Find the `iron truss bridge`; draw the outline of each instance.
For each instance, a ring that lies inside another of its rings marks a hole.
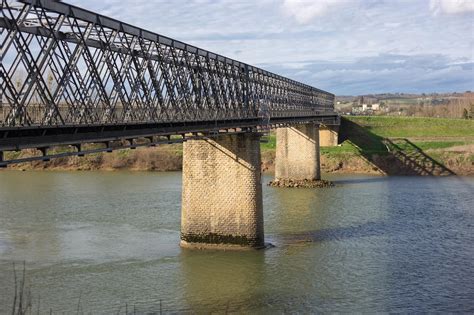
[[[74,147],[74,152],[62,153],[68,155],[91,153],[80,149],[83,143],[104,143],[105,147],[91,151],[112,150],[111,142],[126,139],[128,143],[120,148],[185,140],[189,137],[212,136],[224,132],[250,132],[292,124],[310,122],[330,124],[339,124],[339,117],[334,111],[334,95],[261,69],[134,26],[63,2],[48,0],[25,0],[13,1],[1,0],[1,72],[0,135],[0,166],[25,160],[5,160],[3,152],[33,148],[41,152],[43,156],[30,158],[48,160],[48,147],[68,145]],[[148,139],[144,143],[136,139]],[[179,139],[172,135],[181,135]]]

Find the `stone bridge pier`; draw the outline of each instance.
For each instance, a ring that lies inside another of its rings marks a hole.
[[[332,146],[336,146],[338,145],[339,125],[320,125],[319,131],[320,137],[320,146],[327,147]]]
[[[264,244],[260,145],[260,133],[239,133],[222,135],[212,138],[188,140],[183,146],[183,177],[181,235],[181,246],[191,248],[212,248],[227,249],[262,248]],[[275,179],[280,183],[290,182],[291,183],[300,182],[311,185],[320,183],[321,176],[320,163],[320,132],[327,133],[326,129],[321,129],[317,123],[306,123],[277,129],[276,134],[277,140],[275,174]],[[336,141],[332,134],[327,134],[331,141]]]
[[[181,246],[199,248],[260,248],[264,246],[263,216],[260,147],[260,134],[253,133],[222,135],[216,138],[208,138],[200,140],[188,140],[183,147],[183,181],[181,231]]]
[[[276,148],[275,171],[275,177],[276,181],[282,180],[286,180],[305,181],[303,180],[315,181],[321,179],[320,162],[320,152],[319,125],[312,123],[300,124],[289,127],[276,129]]]

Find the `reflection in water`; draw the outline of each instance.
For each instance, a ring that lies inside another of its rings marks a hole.
[[[260,286],[264,281],[265,276],[264,271],[264,252],[228,252],[224,253],[218,252],[204,252],[189,250],[183,250],[181,254],[181,268],[183,280],[185,278],[184,289],[185,301],[189,310],[193,310],[199,313],[218,312],[223,313],[249,310],[257,307],[261,307],[257,298],[261,292]]]
[[[0,313],[9,312],[13,289],[12,262],[26,261],[33,296],[41,295],[42,312],[76,312],[79,296],[84,312],[115,313],[126,304],[140,313],[162,310],[166,312],[266,312],[395,312],[472,311],[474,291],[473,204],[474,179],[470,178],[444,178],[335,176],[327,178],[336,182],[336,187],[327,189],[283,189],[264,187],[265,228],[267,240],[277,246],[264,251],[230,252],[182,250],[178,247],[179,237],[181,173],[101,173],[0,172]]]
[[[18,249],[15,254],[18,260],[29,262],[43,260],[47,260],[52,256],[57,256],[59,252],[60,242],[57,231],[56,218],[56,211],[51,211],[56,200],[56,193],[51,187],[61,187],[60,179],[51,176],[44,178],[30,177],[26,180],[20,176],[9,176],[7,181],[4,180],[1,186],[2,193],[1,206],[1,213],[8,211],[14,211],[14,217],[6,216],[2,216],[2,225],[9,227],[8,231],[0,230],[0,244],[3,244],[5,253],[12,248]],[[37,200],[41,207],[37,207],[34,203],[28,201],[30,200]]]

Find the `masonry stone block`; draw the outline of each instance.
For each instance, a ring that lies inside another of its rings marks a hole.
[[[204,248],[208,247],[223,248],[256,248],[264,246],[260,146],[260,135],[253,133],[241,133],[243,134],[223,135],[218,137],[199,140],[189,140],[183,144],[183,180],[182,203],[181,232],[181,246]]]
[[[275,178],[278,180],[321,180],[320,165],[319,136],[319,129],[317,124],[301,124],[290,127],[276,129],[276,147]]]
[[[336,146],[338,145],[338,141],[339,125],[320,125],[319,131],[320,137],[320,146],[326,147],[332,146]]]

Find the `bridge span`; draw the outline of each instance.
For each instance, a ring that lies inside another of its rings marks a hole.
[[[48,0],[2,0],[0,22],[1,39],[0,168],[10,164],[61,157],[176,142],[183,142],[182,245],[194,247],[262,247],[264,243],[260,164],[260,136],[271,129],[277,129],[276,179],[320,180],[319,144],[335,145],[340,117],[334,111],[334,95],[324,91],[270,72],[63,2]],[[36,149],[38,154],[20,158],[7,152]],[[51,147],[70,148],[59,153],[51,153]],[[89,143],[101,144],[85,151],[83,145]]]

